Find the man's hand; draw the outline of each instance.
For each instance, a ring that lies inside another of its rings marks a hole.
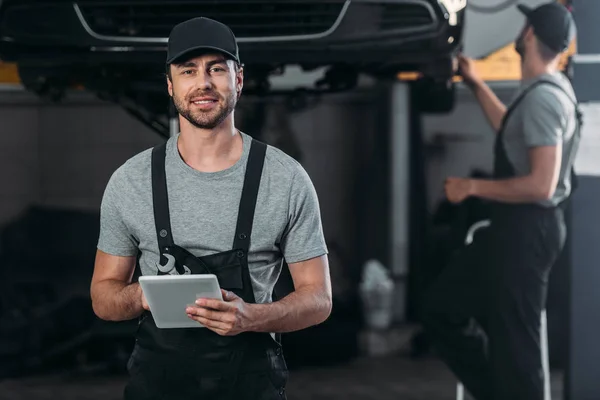
[[[223,301],[215,299],[197,299],[195,307],[188,307],[186,311],[189,317],[200,323],[209,329],[222,336],[233,336],[246,331],[251,321],[250,312],[250,307],[239,297],[233,293],[221,289],[223,297]]]
[[[481,77],[477,73],[472,59],[467,57],[462,54],[457,55],[459,75],[460,74],[464,81],[468,86],[472,88],[476,86],[481,81]]]
[[[473,194],[473,183],[472,179],[451,177],[446,179],[445,186],[445,191],[447,199],[452,203],[460,203]]]
[[[506,107],[476,71],[475,64],[473,60],[461,54],[457,55],[459,69],[459,73],[463,78],[463,82],[471,89],[478,101],[487,119],[494,131],[498,132],[501,128],[503,119],[506,113]]]

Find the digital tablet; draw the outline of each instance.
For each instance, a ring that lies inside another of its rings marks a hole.
[[[192,274],[190,275],[162,275],[140,276],[139,281],[157,328],[205,328],[202,324],[188,317],[186,311],[187,305],[195,305],[195,301],[199,298],[214,298],[222,300],[222,296],[216,274]]]

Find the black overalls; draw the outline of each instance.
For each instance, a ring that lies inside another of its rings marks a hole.
[[[140,319],[135,346],[128,365],[130,379],[125,389],[125,400],[247,399],[286,399],[285,390],[288,374],[279,343],[267,333],[244,333],[230,337],[223,337],[205,328],[175,329],[158,329],[150,312],[145,312]],[[222,288],[233,292],[249,303],[255,302],[248,266],[248,258],[254,214],[266,150],[266,144],[252,140],[240,204],[235,236],[232,250],[199,258],[175,244],[171,232],[165,169],[166,142],[154,148],[152,154],[152,183],[155,223],[160,253],[172,255],[176,259],[175,267],[179,274],[188,273],[196,274],[211,273],[216,275]],[[167,265],[167,258],[161,255],[161,265]]]
[[[535,204],[515,204],[495,202],[491,205],[491,226],[480,234],[472,245],[466,247],[442,272],[438,280],[428,289],[423,310],[423,323],[440,355],[476,400],[543,400],[543,374],[540,343],[540,314],[545,306],[548,281],[551,268],[563,248],[566,232],[562,207],[545,207]],[[494,178],[501,179],[515,177],[515,171],[502,144],[507,119],[525,94],[534,87],[529,87],[508,109],[496,138],[494,150]],[[579,129],[576,129],[572,151],[576,152],[579,139]],[[478,326],[468,325],[472,317],[478,322]],[[544,83],[555,84],[549,81],[540,81],[533,85]]]

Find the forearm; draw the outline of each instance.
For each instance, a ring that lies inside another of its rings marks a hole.
[[[532,175],[500,180],[473,180],[471,195],[477,197],[489,200],[508,203],[526,203],[546,200],[551,197],[552,193],[542,187],[542,185],[537,184]]]
[[[112,321],[121,321],[133,319],[141,315],[143,311],[142,302],[141,288],[138,283],[128,284],[122,281],[114,280],[105,280],[95,284],[91,292],[93,310],[100,319]]]
[[[488,121],[496,133],[498,132],[501,126],[503,117],[506,113],[506,107],[491,89],[489,86],[482,81],[473,84],[473,91]]]
[[[252,326],[247,330],[258,332],[271,332],[282,333],[300,330],[322,323],[328,318],[331,312],[332,304],[331,298],[320,288],[310,288],[299,288],[281,300],[272,303],[264,304],[252,304]]]

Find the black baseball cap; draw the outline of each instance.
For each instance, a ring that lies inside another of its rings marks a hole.
[[[552,1],[533,8],[520,4],[517,7],[526,17],[529,23],[532,27],[535,35],[539,40],[551,49],[557,52],[563,52],[568,48],[575,35],[575,24],[572,16],[569,10],[564,6],[555,1]]]
[[[168,42],[167,57],[166,63],[170,64],[188,54],[200,50],[214,50],[222,53],[240,64],[239,51],[236,38],[231,29],[226,25],[218,21],[204,17],[196,17],[176,25],[171,31]]]

